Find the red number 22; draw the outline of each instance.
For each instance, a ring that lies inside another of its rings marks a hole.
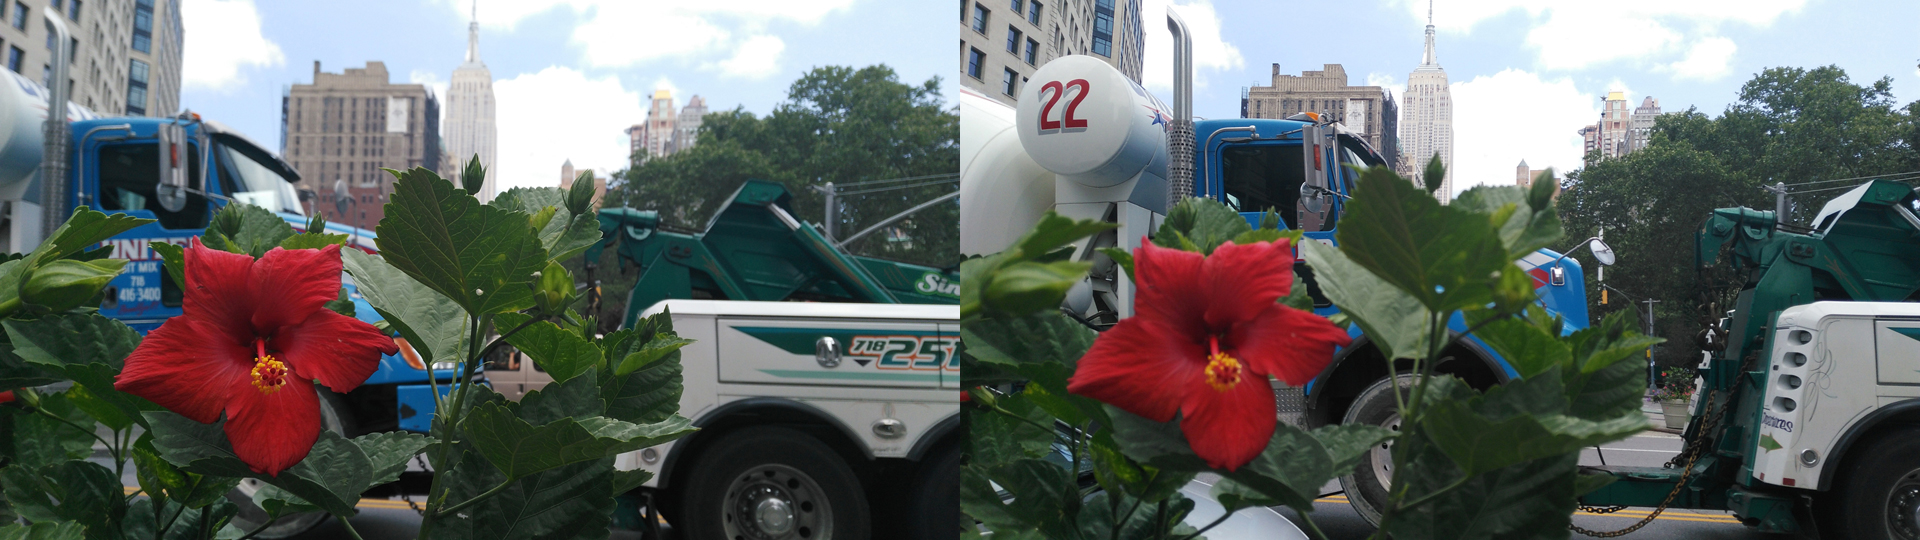
[[[1084,128],[1089,125],[1085,119],[1074,118],[1074,114],[1078,106],[1087,96],[1090,91],[1090,84],[1085,79],[1074,79],[1064,85],[1056,80],[1045,83],[1042,88],[1043,93],[1049,90],[1054,91],[1040,112],[1040,129],[1044,131],[1058,129],[1063,127],[1070,128]],[[1049,119],[1051,110],[1057,103],[1066,89],[1077,86],[1081,89],[1067,105],[1064,111],[1062,121],[1054,121]]]

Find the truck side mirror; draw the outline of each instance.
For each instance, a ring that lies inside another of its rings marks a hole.
[[[1614,251],[1602,241],[1596,238],[1590,242],[1589,247],[1595,257],[1601,264],[1609,266],[1615,264],[1616,260]]]
[[[183,147],[187,140],[184,128],[177,123],[162,123],[156,133],[158,144],[158,178],[155,189],[156,200],[167,212],[176,212],[182,210],[187,202],[187,190],[186,165],[183,161]]]
[[[1301,209],[1309,213],[1318,214],[1324,213],[1326,205],[1325,196],[1327,189],[1327,172],[1331,165],[1325,158],[1330,132],[1328,128],[1315,124],[1310,124],[1301,129],[1304,172],[1304,179],[1300,187],[1300,197]]]

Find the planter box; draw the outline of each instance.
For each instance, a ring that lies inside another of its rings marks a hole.
[[[1666,427],[1672,429],[1680,429],[1685,428],[1691,418],[1690,401],[1680,400],[1678,401],[1664,401],[1660,402],[1665,421]]]

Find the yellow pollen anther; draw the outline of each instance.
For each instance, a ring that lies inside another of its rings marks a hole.
[[[1206,382],[1215,390],[1219,392],[1225,392],[1231,389],[1241,382],[1243,369],[1241,363],[1231,356],[1220,352],[1215,352],[1209,358],[1209,362],[1205,368]]]
[[[289,373],[285,365],[270,355],[255,358],[255,364],[251,371],[252,379],[252,384],[264,394],[270,395],[278,391],[287,384],[287,377]]]

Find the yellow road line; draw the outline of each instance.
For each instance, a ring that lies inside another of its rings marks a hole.
[[[1655,520],[1666,520],[1717,523],[1738,524],[1742,523],[1735,517],[1727,514],[1707,514],[1673,511],[1665,511]],[[1574,515],[1583,516],[1628,517],[1637,519],[1646,517],[1652,511],[1627,509],[1612,513],[1601,514],[1579,511]],[[1350,504],[1348,498],[1342,494],[1315,499],[1315,503],[1344,504]]]

